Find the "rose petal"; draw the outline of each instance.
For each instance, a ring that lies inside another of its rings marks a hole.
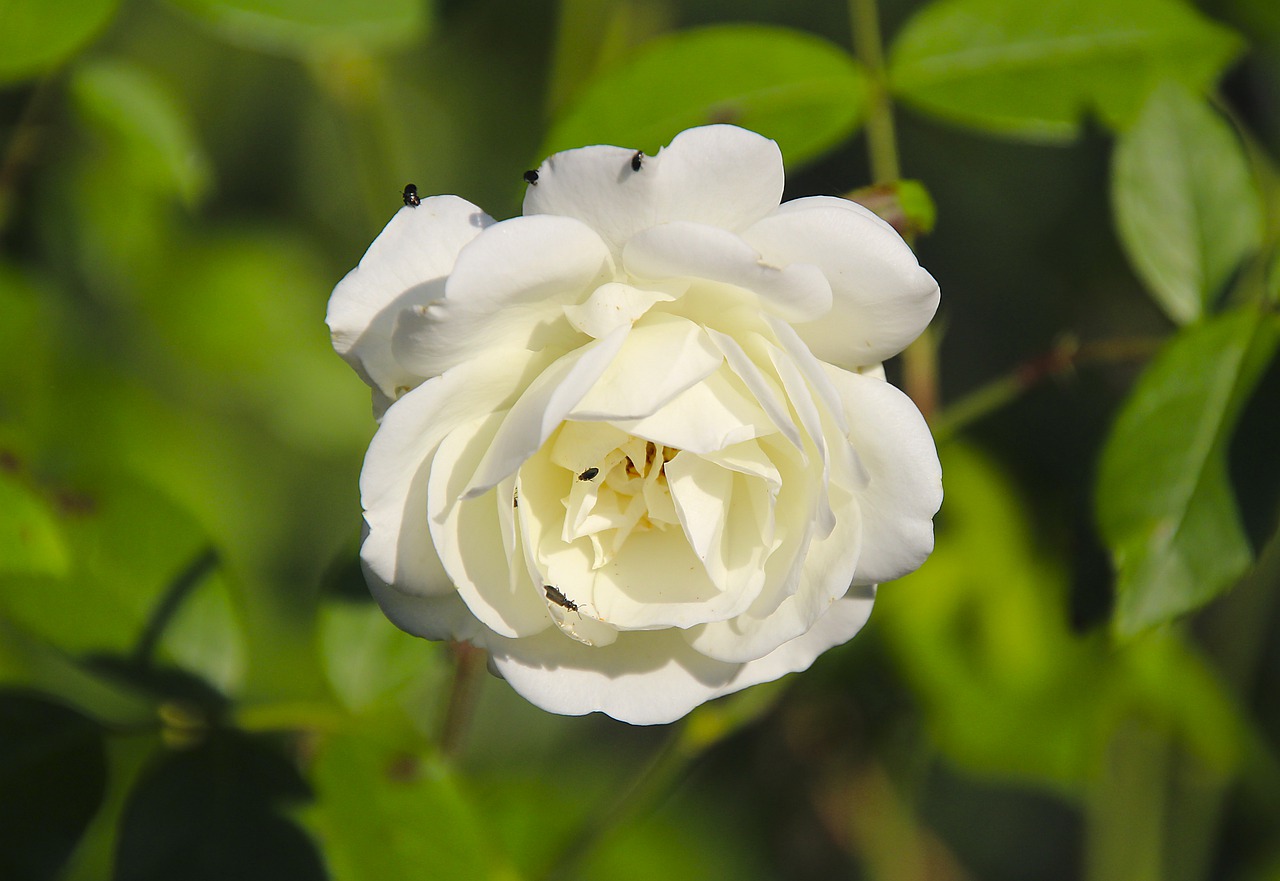
[[[854,578],[863,584],[892,580],[918,568],[932,551],[934,538],[932,518],[940,508],[942,497],[941,470],[934,443],[923,417],[905,394],[884,381],[830,367],[826,370],[845,405],[850,426],[850,439],[869,475],[869,483],[855,490],[864,520],[862,556]]]
[[[491,360],[470,362],[426,382],[407,394],[388,409],[370,445],[361,474],[360,487],[367,533],[360,550],[365,567],[386,584],[393,584],[402,592],[421,595],[438,594],[453,590],[430,540],[426,502],[429,467],[436,448],[451,430],[483,414],[505,407],[546,361],[546,357],[526,352],[510,352]]]
[[[726,692],[735,691],[758,683],[775,680],[786,674],[805,670],[822,654],[831,648],[845,643],[860,631],[869,618],[874,603],[875,586],[865,586],[852,588],[847,595],[831,604],[827,611],[802,634],[784,643],[766,656],[745,664]]]
[[[668,221],[685,220],[738,231],[761,219],[778,206],[783,191],[783,164],[777,144],[757,134],[733,126],[713,125],[684,131],[656,156],[644,156],[639,172],[632,169],[635,150],[618,147],[591,147],[554,154],[538,167],[538,182],[525,190],[524,215],[550,214],[577,218],[599,232],[616,253],[636,232]]]
[[[539,632],[552,624],[541,595],[541,585],[530,581],[523,559],[510,557],[503,545],[500,518],[493,500],[483,498],[459,499],[466,480],[499,428],[503,414],[494,413],[454,429],[440,445],[432,463],[427,496],[427,510],[432,538],[443,565],[468,608],[486,626],[502,636],[521,637]]]
[[[603,373],[620,350],[631,330],[630,325],[623,325],[602,339],[581,347],[560,358],[539,375],[511,408],[465,490],[465,496],[469,498],[483,493],[514,472],[519,465],[539,449]]]
[[[625,323],[633,323],[658,302],[670,302],[687,291],[688,283],[670,284],[662,283],[651,285],[643,289],[617,282],[610,282],[598,287],[585,302],[564,307],[565,314],[574,328],[595,338],[601,338]],[[657,290],[661,286],[670,290]]]
[[[736,234],[711,226],[682,221],[673,221],[635,233],[623,250],[623,263],[627,271],[641,280],[696,278],[733,286],[757,297],[762,307],[789,321],[809,321],[826,314],[831,310],[832,298],[830,285],[821,270],[808,264],[794,262],[782,267],[763,262],[760,255]]]
[[[742,233],[742,237],[770,263],[781,267],[794,263],[820,266],[830,284],[833,296],[832,311],[818,319],[796,325],[796,330],[819,359],[845,367],[875,364],[899,352],[922,332],[938,309],[939,287],[930,274],[919,266],[914,254],[893,228],[859,204],[828,198],[792,200]]]
[[[422,375],[433,375],[472,357],[486,357],[493,348],[545,348],[558,345],[568,349],[580,338],[563,314],[564,305],[584,302],[595,288],[613,277],[614,267],[608,250],[597,234],[578,221],[560,217],[518,217],[495,224],[463,248],[445,285],[443,297],[404,313],[396,326],[393,344],[395,357],[407,369]]]
[[[615,420],[615,426],[628,433],[666,446],[698,453],[712,452],[742,441],[776,432],[777,428],[731,373],[722,368],[678,395],[652,415],[638,420]]]
[[[593,386],[569,414],[571,419],[600,421],[616,419],[640,419],[650,415],[677,395],[710,375],[723,361],[721,354],[698,325],[677,316],[658,314],[649,317],[633,328],[618,354]]]
[[[326,319],[336,351],[353,366],[362,379],[381,395],[379,411],[396,398],[398,388],[411,388],[433,373],[416,373],[395,362],[391,349],[391,336],[400,311],[443,297],[445,284],[461,249],[494,221],[474,205],[453,195],[425,198],[418,207],[404,207],[395,214],[359,262],[335,288],[329,302]]]

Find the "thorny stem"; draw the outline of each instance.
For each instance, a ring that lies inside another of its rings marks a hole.
[[[991,414],[1042,382],[1082,366],[1144,360],[1154,354],[1164,341],[1156,338],[1122,338],[1101,340],[1082,344],[1072,337],[1065,337],[1050,350],[1015,367],[1013,371],[982,386],[941,411],[930,422],[936,441],[940,444],[950,439],[965,427]]]
[[[219,553],[211,546],[201,551],[183,571],[170,584],[149,618],[133,652],[133,661],[142,667],[151,666],[155,651],[166,629],[185,600],[219,564]]]
[[[439,740],[440,751],[447,758],[457,758],[461,753],[465,744],[465,736],[473,713],[480,676],[484,663],[484,651],[464,642],[455,642],[450,644],[455,666],[454,673],[442,724]]]

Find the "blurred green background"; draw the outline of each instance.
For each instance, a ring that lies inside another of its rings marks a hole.
[[[874,2],[498,0],[0,0],[0,879],[604,878],[619,879],[1280,879],[1280,555],[1275,538],[1280,462],[1276,244],[1280,237],[1280,8],[1271,0],[955,0]],[[604,141],[654,152],[685,126],[731,120],[779,140],[788,163],[787,199],[912,179],[924,187],[877,191],[890,210],[903,207],[922,262],[942,284],[943,306],[931,334],[889,369],[931,415],[947,488],[935,554],[919,573],[884,588],[868,629],[804,674],[705,706],[676,727],[640,730],[600,717],[549,717],[484,673],[482,657],[400,634],[367,599],[357,564],[360,459],[374,428],[367,390],[331,350],[323,320],[328,294],[399,206],[402,186],[462,195],[499,219],[519,212],[523,172],[553,150]]]

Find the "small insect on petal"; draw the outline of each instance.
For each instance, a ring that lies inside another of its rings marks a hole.
[[[416,185],[411,183],[405,185],[403,192],[403,198],[405,206],[415,207],[419,206],[421,202]]]
[[[548,600],[570,611],[578,612],[578,604],[569,599],[556,587],[552,585],[544,585],[544,590]]]
[[[530,185],[537,185],[539,178],[539,174],[537,170],[529,170],[523,173],[523,180]]]
[[[592,481],[599,473],[599,468],[594,466],[586,469],[577,476],[580,481]]]
[[[638,151],[631,157],[631,169],[635,172],[640,172],[644,155],[643,151]]]

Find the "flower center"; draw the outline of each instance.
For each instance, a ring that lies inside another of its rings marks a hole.
[[[562,539],[568,543],[584,537],[591,541],[594,553],[593,568],[598,570],[613,560],[633,533],[680,526],[667,482],[665,465],[679,454],[681,450],[630,435],[605,423],[565,423],[551,460],[566,470],[567,492],[561,501],[566,510]]]

